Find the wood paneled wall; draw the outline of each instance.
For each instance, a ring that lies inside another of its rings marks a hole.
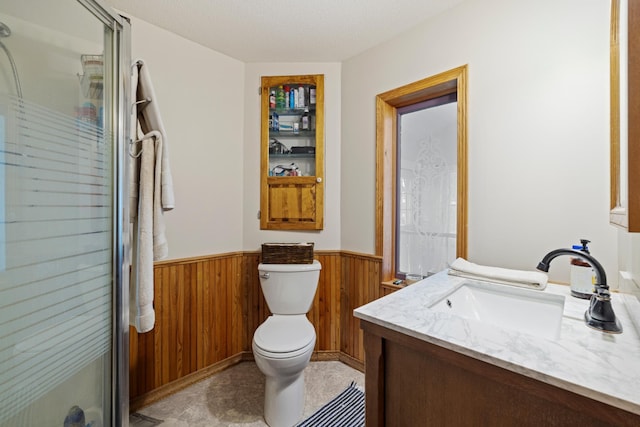
[[[341,336],[341,343],[340,348],[341,352],[353,360],[364,364],[363,332],[360,327],[359,319],[353,317],[353,310],[358,307],[374,300],[380,297],[381,271],[382,262],[380,257],[347,252],[342,252],[341,261],[342,267],[341,300],[341,314],[340,323],[344,332]]]
[[[156,325],[152,331],[140,335],[130,327],[130,397],[132,409],[138,408],[229,365],[250,357],[253,332],[270,314],[261,292],[257,269],[260,258],[260,252],[240,252],[155,263],[154,280]],[[341,360],[362,369],[364,363],[363,336],[357,321],[353,316],[353,309],[379,297],[381,259],[373,256],[335,251],[316,251],[315,256],[322,264],[318,290],[308,317],[315,327],[317,335],[314,360]]]
[[[187,260],[157,263],[154,269],[154,302],[156,321],[154,329],[148,333],[140,334],[130,327],[130,398],[134,399],[151,391],[246,350],[248,309],[242,302],[247,298],[247,290],[243,286],[243,254],[237,253]]]

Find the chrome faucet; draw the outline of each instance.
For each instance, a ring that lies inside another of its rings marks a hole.
[[[568,249],[557,249],[547,253],[537,267],[538,270],[548,272],[550,263],[556,257],[562,255],[567,255],[580,258],[590,265],[594,270],[596,278],[596,282],[594,285],[594,292],[591,298],[589,307],[584,315],[587,326],[604,332],[616,334],[622,332],[622,327],[619,321],[616,317],[611,302],[611,295],[607,283],[605,270],[599,262],[589,254],[583,251]]]

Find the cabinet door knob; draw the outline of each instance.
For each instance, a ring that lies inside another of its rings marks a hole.
[[[317,183],[321,183],[322,181],[322,177],[317,177],[316,179]]]

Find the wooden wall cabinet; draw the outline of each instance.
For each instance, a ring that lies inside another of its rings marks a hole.
[[[324,75],[303,75],[301,76],[270,76],[261,78],[261,158],[260,225],[261,229],[283,230],[319,230],[323,229],[324,175]]]

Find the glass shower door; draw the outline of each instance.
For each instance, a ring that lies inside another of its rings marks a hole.
[[[0,356],[0,426],[107,426],[113,424],[114,302],[117,266],[117,220],[114,209],[117,191],[116,145],[119,130],[114,109],[118,52],[116,24],[96,15],[99,8],[88,1],[9,0],[0,11],[0,171]]]

